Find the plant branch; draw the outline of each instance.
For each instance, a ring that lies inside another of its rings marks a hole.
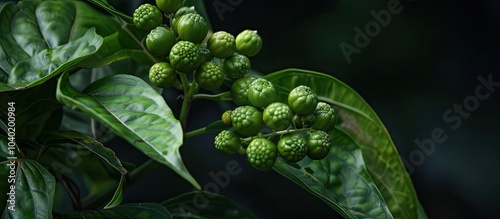
[[[208,94],[197,94],[193,95],[193,100],[196,99],[202,99],[215,100],[219,100],[228,101],[232,100],[231,96],[231,92],[230,91],[226,91],[218,94],[212,94],[214,95]]]
[[[263,134],[257,136],[253,136],[245,138],[241,138],[241,141],[244,142],[249,142],[254,139],[257,138],[267,138],[280,135],[286,134],[297,133],[305,131],[310,131],[315,129],[309,128],[302,128],[300,129],[290,129],[279,131]]]
[[[188,132],[185,133],[184,136],[186,138],[194,137],[195,136],[206,133],[207,131],[206,132],[206,127],[204,127]]]
[[[198,88],[197,89],[198,86],[195,80],[193,80],[190,86],[188,85],[189,88],[187,92],[186,91],[183,99],[183,103],[181,109],[180,120],[183,128],[185,131],[188,116],[192,99],[193,99],[193,95],[197,92]],[[182,81],[183,79],[183,85],[186,84],[187,78],[186,74],[185,76],[184,74],[184,80],[182,76],[181,77]]]

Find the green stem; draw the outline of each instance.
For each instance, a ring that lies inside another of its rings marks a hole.
[[[144,45],[141,40],[137,39],[130,31],[127,26],[127,24],[126,24],[121,27],[135,40],[138,45],[140,45],[143,50],[144,53],[150,58],[153,63],[155,63],[159,62],[147,49]]]
[[[231,92],[230,91],[226,91],[221,93],[212,95],[210,94],[197,94],[193,95],[193,99],[202,99],[215,100],[219,100],[228,101],[232,100],[231,96]]]
[[[181,109],[180,120],[183,128],[185,131],[188,116],[191,103],[194,94],[196,93],[198,85],[197,85],[196,81],[193,80],[190,86],[188,85],[188,90],[185,94],[183,99],[183,103]],[[181,75],[181,78],[183,85],[188,84],[186,75],[185,74],[183,78]]]
[[[132,182],[134,182],[142,178],[142,177],[158,167],[159,165],[160,167],[160,163],[152,159],[150,159],[137,168],[130,172],[129,176],[129,180]]]
[[[189,88],[190,84],[189,81],[185,73],[182,73],[178,72],[179,76],[180,76],[184,94],[187,94],[188,93],[190,86]]]
[[[184,135],[184,137],[188,138],[193,137],[198,135],[203,134],[207,132],[206,129],[206,127],[203,127],[189,132],[186,132]]]
[[[310,128],[302,128],[300,129],[290,129],[279,131],[269,133],[256,136],[253,136],[245,138],[241,138],[241,141],[244,142],[249,142],[254,139],[257,138],[267,138],[280,135],[287,134],[296,133],[304,131],[310,131],[314,129]]]

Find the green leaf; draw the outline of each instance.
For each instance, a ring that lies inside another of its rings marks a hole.
[[[169,212],[166,208],[159,204],[155,203],[141,203],[137,204],[128,204],[120,205],[114,208],[105,210],[95,211],[85,211],[81,212],[81,217],[87,219],[115,218],[123,218],[146,219],[153,218],[170,219],[172,218]]]
[[[88,116],[108,125],[116,134],[126,140],[151,158],[169,167],[197,188],[201,187],[190,174],[182,161],[179,151],[179,149],[183,142],[183,131],[179,121],[174,116],[172,112],[161,95],[145,82],[139,78],[129,75],[114,75],[97,80],[86,88],[83,93],[74,89],[68,80],[68,74],[63,74],[59,81],[57,95],[59,101],[70,108],[81,112]]]
[[[299,85],[306,85],[312,88],[319,96],[320,100],[333,105],[342,121],[337,127],[352,137],[362,151],[362,155],[368,172],[383,196],[394,218],[418,218],[419,215],[417,211],[418,201],[411,179],[406,171],[395,146],[387,130],[372,108],[364,101],[362,97],[351,88],[342,82],[328,75],[316,72],[297,69],[287,69],[264,76],[278,87],[280,101],[286,102],[286,98],[290,90]]]
[[[12,157],[11,156],[9,153],[8,144],[9,142],[7,137],[2,135],[0,135],[0,159],[1,157],[0,161],[8,160],[7,159],[8,157]]]
[[[52,218],[52,206],[55,188],[55,179],[44,167],[34,160],[18,160],[17,165],[17,170],[15,186],[15,201],[14,212],[8,209],[9,205],[8,204],[1,218],[22,218],[45,219]]]
[[[102,159],[108,164],[122,174],[126,174],[127,170],[123,167],[120,161],[113,151],[105,146],[101,143],[90,137],[78,132],[70,130],[56,130],[47,132],[41,135],[38,140],[42,142],[44,145],[51,144],[58,142],[64,142],[68,140],[71,142],[83,147],[87,149]]]
[[[90,7],[85,2],[75,1],[21,1],[16,5],[12,2],[6,3],[0,12],[0,46],[2,53],[0,64],[2,71],[9,75],[6,79],[3,75],[0,84],[0,91],[12,90],[28,88],[42,83],[48,79],[69,69],[97,51],[103,42],[102,36],[107,36],[119,30],[121,26],[118,21],[97,11]]]
[[[393,218],[389,210],[385,201],[365,168],[365,165],[360,148],[353,139],[341,130],[335,129],[329,132],[332,142],[332,146],[327,157],[321,160],[312,160],[307,157],[295,164],[290,164],[280,158],[273,168],[278,172],[293,181],[325,202],[346,218]]]
[[[123,200],[123,189],[126,179],[126,175],[122,175],[120,181],[116,190],[112,198],[104,208],[105,209],[110,209],[120,205]]]
[[[165,201],[161,204],[169,210],[173,218],[217,218],[234,219],[255,218],[254,216],[244,209],[240,208],[225,197],[220,195],[203,191],[195,191],[186,193]],[[200,203],[196,200],[207,200]]]
[[[105,0],[87,0],[90,2],[104,9],[110,13],[117,16],[121,17],[124,20],[129,23],[132,23],[133,21],[132,17],[129,16],[120,11],[117,10]]]

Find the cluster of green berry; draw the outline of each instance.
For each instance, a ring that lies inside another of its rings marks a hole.
[[[298,162],[306,156],[312,159],[317,160],[325,158],[330,150],[331,140],[328,132],[334,128],[336,123],[336,112],[330,105],[324,102],[319,102],[317,94],[309,87],[302,85],[295,88],[288,94],[288,103],[278,102],[278,93],[276,87],[269,81],[263,78],[244,77],[235,81],[231,86],[231,95],[234,102],[238,107],[233,110],[225,111],[221,120],[232,128],[220,132],[215,138],[215,146],[218,151],[228,154],[244,153],[252,166],[259,170],[268,170],[273,166],[279,156],[290,162]]]
[[[150,68],[149,77],[152,84],[158,87],[165,88],[174,86],[177,81],[177,76],[181,74],[194,73],[194,79],[198,86],[206,90],[213,90],[219,88],[226,80],[233,81],[244,76],[250,68],[250,61],[248,57],[256,55],[261,50],[262,40],[255,30],[244,30],[235,37],[230,33],[223,31],[219,31],[212,34],[207,38],[209,34],[208,24],[204,18],[195,11],[194,7],[188,7],[183,5],[184,0],[156,0],[156,6],[151,4],[143,4],[136,9],[133,15],[133,22],[138,29],[148,33],[145,40],[145,45],[148,51],[158,59],[162,61],[156,63]],[[168,20],[169,26],[163,23],[164,14]],[[222,61],[218,63],[214,62],[214,57]]]

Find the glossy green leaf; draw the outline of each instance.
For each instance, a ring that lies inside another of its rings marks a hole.
[[[12,156],[14,155],[9,154],[9,150],[8,145],[9,141],[7,137],[8,136],[0,135],[0,161],[4,161],[8,159],[7,158]]]
[[[7,205],[2,217],[6,219],[11,218],[22,218],[45,219],[52,218],[52,205],[54,196],[55,180],[53,176],[41,165],[37,162],[33,160],[18,160],[15,187],[15,212],[8,209],[9,205]]]
[[[110,209],[120,205],[123,200],[123,188],[126,181],[126,175],[122,175],[120,181],[116,190],[112,198],[104,207],[104,209]]]
[[[102,36],[107,36],[119,30],[121,26],[118,21],[95,10],[84,2],[78,1],[20,1],[17,5],[12,2],[6,3],[0,12],[0,29],[2,33],[0,37],[0,46],[3,58],[0,59],[0,68],[8,75],[0,84],[0,91],[12,90],[28,88],[42,83],[52,77],[69,69],[97,51],[103,42]]]
[[[161,204],[169,210],[173,218],[214,218],[237,219],[244,219],[255,218],[252,214],[233,203],[225,197],[220,195],[203,191],[195,191],[186,193],[165,201]],[[208,200],[201,203],[196,200]]]
[[[335,108],[342,121],[337,127],[351,136],[360,148],[368,172],[383,196],[394,218],[418,218],[419,215],[417,211],[418,201],[411,179],[406,171],[395,146],[387,130],[374,111],[354,90],[342,82],[328,75],[316,72],[297,69],[287,69],[264,76],[278,87],[279,92],[279,97],[281,101],[285,101],[289,91],[299,85],[306,85],[312,88],[318,95],[321,101],[327,102]]]
[[[86,0],[104,9],[110,13],[114,15],[118,16],[124,20],[129,23],[132,23],[133,21],[132,17],[129,16],[120,11],[117,10],[105,0]]]
[[[62,105],[55,99],[55,94],[57,82],[54,78],[39,86],[29,89],[18,91],[3,92],[0,96],[0,111],[6,114],[9,107],[8,103],[11,102],[15,103],[15,112],[16,137],[33,140],[41,133],[48,130],[58,129],[61,123],[62,116],[61,118]]]
[[[99,121],[108,125],[116,134],[126,140],[151,158],[167,166],[176,172],[197,188],[201,187],[190,174],[183,163],[179,151],[179,149],[183,142],[183,131],[179,121],[174,116],[162,96],[149,85],[139,78],[129,75],[113,75],[96,81],[87,87],[82,93],[74,89],[68,80],[68,74],[63,74],[59,81],[57,95],[59,101],[70,108],[81,112]]]
[[[122,174],[126,174],[127,170],[123,167],[120,161],[113,151],[105,146],[101,143],[90,137],[75,131],[69,130],[56,130],[54,131],[50,131],[43,134],[39,137],[39,141],[41,141],[44,145],[51,144],[58,142],[65,143],[63,142],[69,141],[82,147],[87,149],[102,159],[108,164]]]
[[[312,160],[307,157],[293,165],[289,164],[281,159],[276,164],[273,168],[277,171],[304,188],[327,203],[330,206],[346,218],[393,218],[384,199],[365,168],[361,150],[354,140],[341,130],[335,129],[329,133],[332,141],[332,146],[327,157],[321,160]]]
[[[95,211],[85,211],[81,212],[81,217],[87,219],[117,218],[144,219],[156,218],[163,219],[170,219],[172,218],[169,212],[166,208],[159,204],[153,203],[141,203],[137,204],[128,204],[120,205],[114,208],[105,210]]]

